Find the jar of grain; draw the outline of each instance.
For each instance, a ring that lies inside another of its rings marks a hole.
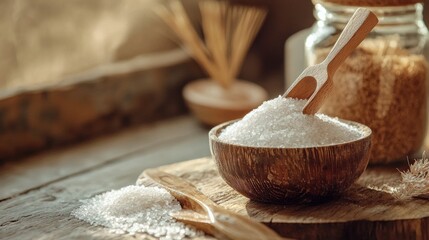
[[[373,11],[379,18],[379,23],[354,52],[346,60],[334,75],[334,90],[325,102],[321,109],[321,113],[367,124],[373,131],[373,144],[370,163],[385,163],[404,159],[420,149],[426,134],[427,113],[426,102],[426,81],[427,63],[424,53],[428,51],[427,46],[428,30],[423,21],[422,15],[423,5],[421,0],[313,0],[315,7],[315,16],[317,20],[306,40],[305,47],[307,64],[311,65],[322,61],[333,45],[347,22],[358,7],[366,7]]]

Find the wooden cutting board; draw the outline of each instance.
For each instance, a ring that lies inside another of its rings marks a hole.
[[[394,183],[401,178],[398,170],[407,166],[378,166],[368,168],[354,186],[339,199],[324,203],[309,205],[276,205],[254,202],[241,195],[228,186],[219,175],[213,161],[209,158],[203,158],[160,167],[159,169],[181,177],[191,182],[206,195],[222,206],[229,209],[252,218],[269,226],[283,236],[301,239],[371,239],[382,240],[401,239],[424,240],[429,239],[429,200],[415,199],[408,201],[396,201],[390,194],[374,190],[368,187]],[[147,180],[140,176],[136,184],[152,184]]]

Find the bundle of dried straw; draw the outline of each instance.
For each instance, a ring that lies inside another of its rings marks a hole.
[[[234,5],[224,1],[212,1],[214,0],[201,1],[199,4],[202,22],[202,27],[204,35],[204,42],[199,36],[191,22],[184,8],[179,0],[172,0],[168,7],[162,6],[156,9],[156,13],[164,20],[180,39],[193,58],[203,67],[210,77],[219,83],[222,87],[226,88],[231,85],[238,75],[248,50],[256,36],[265,18],[267,11],[264,9],[250,6]]]

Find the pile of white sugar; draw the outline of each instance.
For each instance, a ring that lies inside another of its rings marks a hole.
[[[88,200],[83,201],[83,204],[71,213],[75,217],[96,226],[103,226],[109,228],[116,233],[127,233],[131,234],[140,233],[145,233],[164,240],[172,240],[196,237],[204,234],[175,220],[169,214],[181,210],[181,207],[177,200],[168,192],[164,189],[156,187],[135,186],[131,185],[117,190],[113,190],[96,196]]]
[[[288,148],[311,147],[344,143],[359,139],[362,135],[359,130],[352,126],[339,121],[337,118],[333,118],[322,114],[310,115],[303,114],[302,112],[307,100],[300,100],[289,98],[284,98],[280,96],[271,100],[265,102],[260,106],[252,111],[239,121],[229,126],[221,132],[219,139],[224,142],[241,145],[259,147],[286,147]]]

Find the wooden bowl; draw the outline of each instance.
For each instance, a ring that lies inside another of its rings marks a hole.
[[[227,184],[243,195],[253,200],[262,202],[275,203],[314,202],[322,202],[337,197],[354,183],[365,170],[369,160],[372,133],[370,127],[350,121],[340,120],[359,129],[363,133],[361,138],[347,143],[306,148],[283,148],[253,147],[231,144],[220,141],[218,137],[222,130],[234,122],[228,122],[214,127],[209,133],[210,146],[211,152],[220,174]]]
[[[219,84],[209,79],[203,79],[191,82],[184,87],[183,94],[184,98],[187,105],[193,114],[202,122],[210,126],[214,126],[221,123],[236,119],[241,118],[249,112],[263,103],[268,98],[268,94],[263,88],[256,84],[250,82],[237,80],[227,89],[222,88]]]

